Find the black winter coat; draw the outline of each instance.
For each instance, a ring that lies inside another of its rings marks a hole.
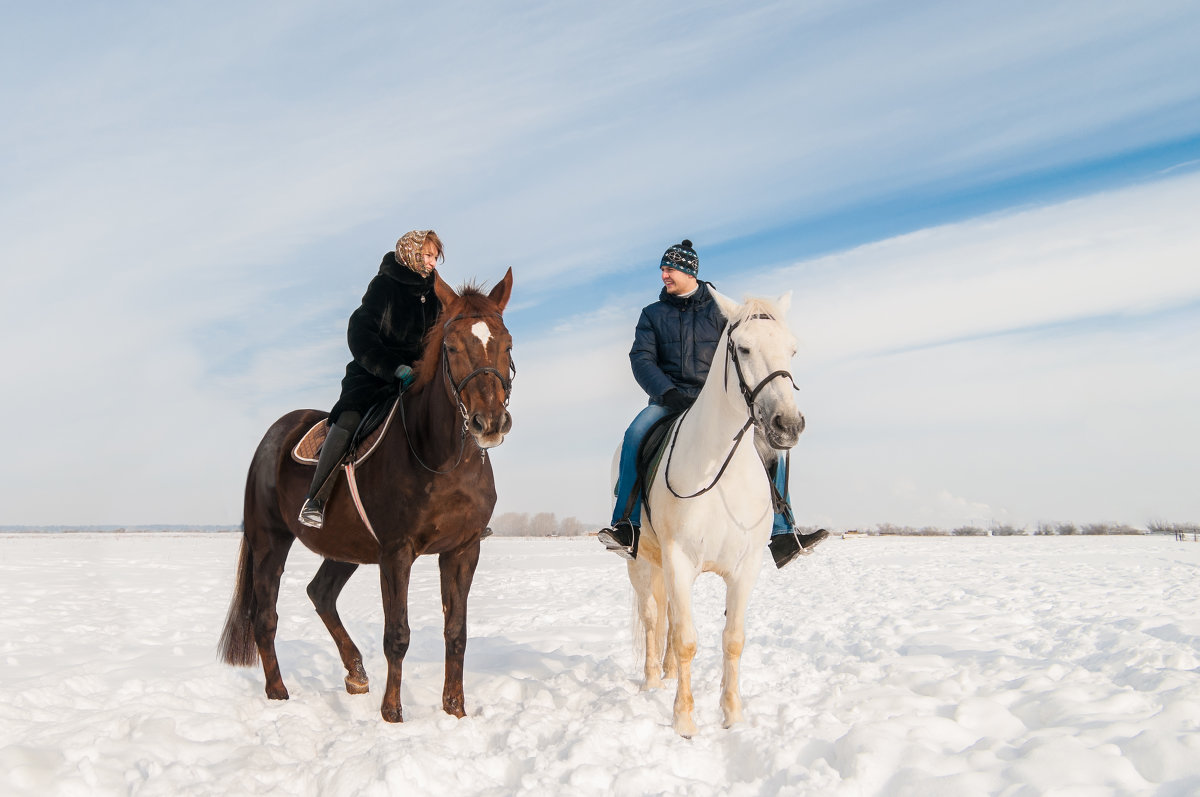
[[[629,355],[635,379],[650,397],[650,403],[661,404],[663,394],[675,387],[690,399],[697,397],[707,377],[726,320],[708,288],[708,283],[700,282],[697,291],[685,299],[670,294],[663,288],[659,300],[643,309],[636,328],[634,342]]]
[[[439,315],[440,305],[434,291],[434,274],[422,277],[396,260],[395,252],[389,252],[383,257],[378,274],[371,281],[358,308],[349,319],[347,338],[353,359],[347,364],[340,397],[329,414],[334,423],[341,413],[348,410],[364,413],[374,404],[399,390],[395,371],[402,363],[412,367],[420,356],[423,337]]]

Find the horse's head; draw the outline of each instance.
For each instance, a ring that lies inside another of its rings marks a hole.
[[[747,407],[759,433],[774,449],[788,449],[795,445],[805,426],[804,418],[796,405],[793,391],[795,387],[790,371],[790,363],[796,352],[797,341],[784,322],[791,298],[790,291],[773,303],[760,299],[750,298],[741,306],[713,290],[714,296],[727,320],[724,382],[730,400]]]
[[[512,273],[510,268],[503,279],[487,294],[469,284],[456,293],[438,274],[435,279],[435,292],[442,306],[441,322],[435,325],[428,342],[421,377],[428,379],[437,378],[432,370],[439,361],[447,391],[462,413],[466,427],[481,448],[491,448],[499,445],[511,428],[511,417],[507,409],[512,377],[515,372],[511,355],[512,339],[503,321],[502,313],[511,295]]]

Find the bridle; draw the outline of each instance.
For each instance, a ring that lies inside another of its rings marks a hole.
[[[467,412],[461,396],[461,391],[470,380],[478,376],[489,374],[494,375],[500,382],[505,392],[504,407],[508,406],[511,395],[511,389],[512,381],[516,374],[516,368],[510,352],[509,362],[510,366],[510,375],[506,378],[496,367],[486,366],[474,369],[461,380],[455,384],[449,365],[449,354],[444,334],[450,324],[463,319],[496,317],[501,318],[500,314],[495,314],[460,314],[446,322],[443,326],[443,338],[441,355],[444,379],[464,419],[464,430],[467,417]]]
[[[770,381],[781,376],[786,377],[792,384],[793,389],[798,390],[790,371],[782,369],[777,370],[769,374],[758,383],[753,390],[748,388],[737,353],[737,348],[733,343],[732,333],[741,322],[737,322],[730,328],[727,346],[726,360],[732,359],[739,384],[739,388],[747,405],[749,412],[748,425],[757,423],[754,403],[758,395]],[[751,320],[760,319],[775,320],[773,315],[765,314],[754,314],[744,320]],[[725,386],[728,390],[728,368],[725,369]]]
[[[690,495],[680,495],[670,484],[669,470],[675,446],[683,420],[690,411],[691,407],[684,411],[675,426],[664,470],[664,481],[672,495],[680,499],[690,499],[700,496],[715,487],[731,461],[747,430],[758,423],[754,403],[757,397],[768,383],[779,377],[787,377],[794,390],[798,390],[790,371],[781,369],[772,372],[765,377],[752,389],[747,384],[733,339],[733,333],[742,322],[760,319],[775,320],[773,315],[762,313],[751,315],[731,325],[727,331],[726,361],[724,378],[726,391],[728,391],[728,365],[731,359],[739,382],[738,386],[747,406],[748,416],[746,421],[733,439],[731,449],[713,480],[709,485]]]
[[[460,428],[460,448],[454,464],[444,471],[432,468],[423,461],[413,446],[412,439],[407,426],[404,408],[404,396],[402,392],[398,398],[402,423],[410,449],[415,459],[426,471],[440,475],[447,474],[456,469],[463,460],[466,438],[469,428],[469,416],[461,394],[466,384],[473,378],[484,375],[493,375],[499,380],[504,390],[504,407],[508,406],[511,395],[512,382],[516,375],[515,362],[509,352],[509,376],[505,377],[497,368],[490,366],[476,368],[456,383],[449,366],[449,350],[444,337],[450,325],[463,319],[484,318],[502,318],[498,312],[487,314],[459,314],[443,323],[443,337],[440,354],[443,378],[446,386],[458,407],[462,420]],[[486,459],[487,454],[486,449],[481,448],[481,457]]]

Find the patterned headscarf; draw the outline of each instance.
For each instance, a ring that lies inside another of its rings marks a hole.
[[[395,251],[397,260],[411,270],[423,277],[428,277],[433,269],[425,265],[421,252],[428,236],[432,235],[436,245],[438,239],[433,230],[414,230],[403,235],[397,242]],[[440,255],[441,246],[437,246]]]

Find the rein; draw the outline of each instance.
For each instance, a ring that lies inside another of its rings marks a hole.
[[[747,405],[749,417],[734,437],[732,446],[713,480],[705,487],[689,495],[680,495],[671,485],[669,470],[678,436],[684,419],[691,410],[690,406],[684,412],[675,426],[664,470],[664,480],[668,489],[674,497],[685,500],[697,497],[706,493],[716,486],[730,463],[748,429],[757,422],[754,402],[759,394],[769,382],[781,376],[786,376],[792,384],[794,389],[798,389],[789,371],[785,370],[777,370],[767,375],[752,389],[747,385],[732,336],[733,332],[742,321],[733,324],[727,331],[726,364],[724,377],[726,390],[728,390],[728,363],[732,359],[739,384],[739,389]],[[775,320],[773,316],[766,314],[754,314],[743,320],[766,319]]]
[[[445,475],[455,470],[463,460],[469,423],[469,419],[466,408],[461,396],[461,391],[470,380],[478,376],[489,374],[494,375],[500,381],[505,393],[504,406],[508,406],[511,395],[512,382],[516,374],[515,363],[510,356],[510,376],[506,379],[496,367],[486,366],[474,369],[461,380],[455,383],[449,367],[449,354],[445,339],[445,332],[452,323],[465,319],[492,317],[501,318],[499,313],[493,314],[458,314],[443,324],[443,338],[440,355],[442,366],[443,378],[458,408],[462,419],[459,450],[455,463],[446,470],[438,470],[427,465],[415,449],[407,424],[404,406],[404,395],[402,391],[398,399],[402,424],[410,450],[416,460],[426,471],[438,475]],[[481,449],[481,457],[486,458],[486,449]]]

